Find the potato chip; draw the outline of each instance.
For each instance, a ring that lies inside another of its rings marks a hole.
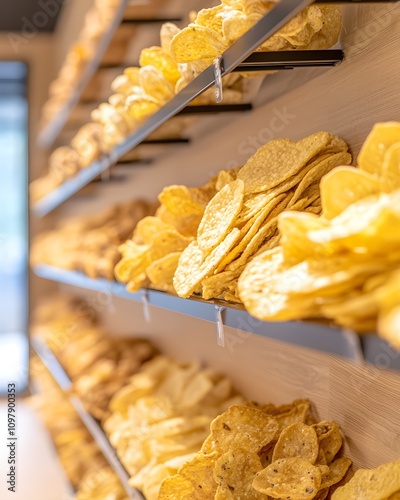
[[[198,247],[204,251],[209,251],[216,247],[224,238],[228,234],[229,230],[233,227],[235,220],[241,209],[243,201],[243,191],[244,185],[241,180],[235,180],[228,184],[214,196],[205,209],[204,214],[198,229],[197,238]]]
[[[124,69],[123,73],[129,80],[131,86],[139,86],[139,67],[128,67]]]
[[[180,28],[174,24],[169,22],[165,23],[163,23],[161,27],[160,34],[161,47],[162,49],[165,53],[169,53],[170,49],[170,43],[173,37],[180,32]],[[146,64],[151,64],[147,60]]]
[[[383,191],[390,192],[396,189],[400,189],[400,137],[398,142],[388,147],[383,159],[382,168],[381,186]]]
[[[267,415],[261,410],[244,406],[231,406],[229,410],[215,419],[210,426],[212,438],[212,449],[220,453],[224,453],[228,449],[233,451],[237,449],[245,449],[257,453],[275,438],[278,426],[274,418]]]
[[[258,491],[273,498],[279,499],[288,497],[298,500],[310,500],[314,498],[320,487],[321,483],[321,474],[319,469],[306,460],[299,458],[288,458],[275,461],[257,474],[253,482],[253,488]]]
[[[392,495],[400,491],[400,459],[392,462],[384,464],[375,469],[362,469],[358,470],[350,481],[346,485],[342,486],[335,491],[332,496],[332,500],[358,500],[362,498],[365,500],[386,500]]]
[[[147,216],[140,220],[136,226],[134,234],[133,241],[139,244],[143,244],[150,245],[154,242],[155,237],[161,232],[163,232],[172,228],[173,227],[167,224],[157,217],[151,216]]]
[[[162,480],[170,475],[169,469],[162,464],[158,464],[148,471],[144,478],[142,490],[146,500],[157,500],[160,487]]]
[[[173,285],[173,277],[177,267],[181,253],[182,252],[172,252],[159,259],[152,262],[146,269],[146,273],[152,284],[156,286],[159,285]]]
[[[291,203],[293,205],[300,199],[306,190],[312,184],[315,182],[320,182],[321,178],[334,168],[340,165],[349,165],[351,161],[351,155],[345,152],[341,152],[332,155],[316,164],[313,168],[306,173],[296,188]],[[317,186],[317,192],[319,192],[318,185]]]
[[[320,9],[324,19],[323,25],[319,31],[315,33],[311,40],[307,46],[307,50],[317,50],[326,49],[334,46],[338,42],[342,25],[342,12],[340,6],[330,5],[318,5],[319,9]]]
[[[315,464],[319,453],[318,439],[315,430],[307,425],[302,423],[294,423],[283,430],[280,435],[274,450],[272,461],[273,462],[282,458],[291,458],[300,457],[306,460],[312,464]]]
[[[238,268],[233,271],[226,271],[215,274],[206,278],[201,282],[202,286],[202,295],[205,300],[220,296],[224,291],[229,283],[238,278],[243,270],[244,266]]]
[[[349,458],[344,457],[336,460],[330,464],[329,468],[329,472],[327,475],[323,475],[322,478],[321,488],[328,488],[341,481],[346,474],[352,462]]]
[[[223,36],[222,30],[222,26],[224,18],[224,12],[226,9],[223,5],[220,5],[206,9],[203,9],[198,12],[194,23],[201,26],[211,28],[220,35]]]
[[[361,170],[347,167],[338,167],[321,179],[321,199],[324,218],[331,219],[335,217],[341,213],[351,204],[366,197],[371,194],[377,194],[380,190],[380,185],[379,180],[366,172]]]
[[[319,437],[320,444],[320,448],[324,451],[328,466],[330,465],[341,447],[343,442],[339,427],[337,424],[332,427],[330,431],[324,434]]]
[[[233,43],[255,25],[257,21],[261,19],[262,16],[256,15],[248,15],[238,10],[232,10],[225,15],[223,19],[222,26],[222,32],[224,39],[229,45]]]
[[[400,141],[400,123],[395,122],[376,123],[366,139],[362,147],[357,160],[360,168],[368,173],[382,175],[382,168],[385,154],[390,146]]]
[[[146,287],[149,283],[149,281],[145,272],[143,272],[131,278],[128,282],[126,286],[126,290],[133,293],[137,292],[142,288]]]
[[[148,116],[153,114],[159,110],[161,106],[160,102],[154,98],[149,96],[142,96],[132,95],[126,98],[125,105],[125,109],[130,117],[136,120],[142,120]]]
[[[211,60],[224,52],[227,47],[224,42],[223,38],[213,29],[194,24],[191,24],[172,38],[170,45],[171,56],[179,63],[182,63],[199,60]]]
[[[169,229],[165,231],[158,234],[154,239],[149,251],[149,257],[151,261],[155,261],[160,259],[171,253],[182,252],[191,242],[193,238],[188,238],[182,235],[174,229]]]
[[[140,84],[144,91],[147,95],[153,97],[157,102],[164,103],[171,99],[174,95],[174,90],[172,85],[167,81],[162,72],[155,67],[150,65],[140,67],[139,74]]]
[[[272,188],[299,172],[311,159],[322,151],[329,143],[332,139],[331,135],[325,132],[319,132],[296,143],[286,139],[278,139],[270,141],[263,146],[247,161],[238,174],[238,179],[244,180],[244,194],[263,192]]]
[[[196,496],[196,493],[190,481],[180,475],[176,474],[176,475],[168,477],[163,480],[159,491],[158,500],[176,500],[177,497],[182,500],[200,500],[201,497]]]
[[[231,499],[235,500],[251,498],[253,500],[265,500],[265,496],[255,491],[252,487],[252,483],[256,473],[260,471],[262,468],[259,456],[255,453],[242,449],[231,450],[222,455],[215,464],[214,471],[214,480],[219,485],[216,493],[215,500]]]
[[[210,198],[198,189],[188,188],[185,186],[173,185],[167,187],[159,194],[158,199],[172,214],[180,216],[197,215],[202,215]]]
[[[162,88],[167,90],[166,95],[170,93],[174,94],[173,88],[181,76],[177,65],[172,56],[161,47],[154,46],[152,47],[143,49],[141,52],[139,62],[141,67],[153,67],[162,75],[168,84],[166,87],[163,83]],[[142,83],[143,77],[141,74],[140,82],[142,86],[148,94],[157,97],[154,93],[150,93]],[[171,32],[167,34],[162,32],[163,28],[162,27],[161,34],[162,37],[168,37],[173,36]],[[171,25],[176,28],[176,25]]]
[[[115,275],[118,281],[124,282],[128,282],[136,273],[140,273],[144,271],[148,264],[147,252],[149,248],[147,245],[139,245],[129,240],[118,248],[122,255],[122,258],[115,268]]]
[[[179,296],[186,298],[190,296],[194,291],[199,283],[205,278],[209,276],[217,267],[222,260],[224,256],[233,246],[237,242],[240,232],[238,229],[233,229],[219,245],[213,249],[211,253],[207,254],[201,250],[196,241],[193,241],[183,252],[179,260],[179,263],[173,281],[175,289]]]

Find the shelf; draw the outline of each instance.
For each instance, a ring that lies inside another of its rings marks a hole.
[[[214,67],[211,65],[190,83],[159,110],[148,118],[145,124],[114,148],[109,155],[103,158],[81,171],[74,178],[67,181],[57,189],[37,202],[33,207],[34,213],[39,216],[46,215],[82,188],[101,173],[114,164],[123,156],[146,139],[152,133],[164,123],[187,107],[187,105],[215,83]],[[221,61],[221,72],[222,76],[229,73],[250,56],[266,40],[276,32],[298,13],[313,2],[312,0],[282,0],[252,28],[224,52]],[[183,113],[193,113],[192,109]],[[100,61],[95,61],[97,66]]]
[[[55,381],[68,398],[71,404],[98,446],[109,464],[119,479],[127,494],[130,500],[145,500],[140,492],[129,485],[129,476],[97,420],[87,412],[79,398],[75,396],[71,393],[72,383],[59,362],[53,353],[43,340],[34,336],[31,340],[31,345],[38,356],[49,371]]]
[[[124,285],[116,282],[103,279],[92,279],[80,272],[65,270],[46,265],[38,265],[33,268],[36,275],[42,278],[64,284],[111,295],[142,303],[195,318],[218,324],[218,312],[222,307],[223,325],[233,329],[237,332],[245,332],[269,338],[305,348],[324,352],[332,355],[344,357],[357,363],[366,362],[379,368],[400,371],[400,352],[395,352],[385,341],[374,335],[364,335],[360,337],[351,331],[321,323],[293,321],[289,322],[267,322],[258,320],[246,312],[241,306],[220,301],[206,301],[200,298],[183,299],[168,293],[149,289],[134,293],[127,292]],[[230,335],[225,335],[225,346],[228,350],[233,347],[234,343],[240,342],[240,335]]]
[[[83,71],[78,82],[67,100],[54,116],[41,131],[38,138],[38,145],[43,148],[48,148],[52,145],[62,129],[74,107],[78,102],[81,95],[84,90],[89,83],[112,39],[116,30],[122,21],[124,12],[127,4],[127,0],[122,0],[115,14],[114,19],[108,29],[103,36],[97,46],[96,52],[92,59],[88,62]]]

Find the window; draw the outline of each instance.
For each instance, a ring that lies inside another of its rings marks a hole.
[[[8,383],[15,383],[20,391],[25,389],[28,378],[28,358],[29,354],[28,333],[28,209],[27,205],[28,163],[28,128],[27,83],[27,66],[20,62],[0,62],[0,231],[0,393],[6,393]]]

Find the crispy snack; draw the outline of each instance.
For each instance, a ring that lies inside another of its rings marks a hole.
[[[233,403],[239,404],[243,402],[242,398],[235,392],[229,379],[209,369],[201,369],[197,363],[185,364],[175,362],[163,356],[159,356],[144,365],[142,371],[130,378],[130,383],[116,393],[110,403],[111,416],[105,421],[104,427],[122,462],[131,476],[130,484],[144,491],[148,500],[157,499],[161,483],[166,477],[162,498],[198,498],[190,495],[197,495],[204,500],[214,497],[216,486],[213,479],[213,471],[216,455],[210,454],[197,454],[208,434],[211,421]],[[179,468],[182,472],[178,479],[175,475]]]
[[[117,205],[99,214],[87,216],[81,216],[63,223],[57,229],[40,234],[34,239],[31,255],[31,263],[36,264],[43,263],[66,269],[80,270],[92,278],[101,277],[114,279],[114,268],[121,256],[118,248],[132,233],[138,221],[152,212],[152,207],[146,202],[139,200]]]
[[[249,498],[259,500],[266,498],[310,500],[315,499],[323,499],[329,492],[331,486],[339,482],[345,475],[352,461],[344,457],[334,460],[339,448],[323,445],[333,442],[332,438],[340,428],[336,423],[326,421],[316,424],[311,411],[310,401],[298,400],[290,404],[276,406],[272,404],[260,405],[254,403],[232,406],[211,423],[209,435],[203,444],[201,451],[185,465],[174,476],[166,478],[162,483],[159,495],[159,500],[178,499],[245,499]],[[332,449],[333,453],[331,463],[327,465],[325,449]],[[195,486],[204,482],[207,487],[207,496],[203,496],[204,491]],[[213,480],[210,484],[210,469],[213,470]]]
[[[39,392],[29,399],[29,403],[39,414],[50,433],[58,452],[61,463],[69,479],[76,490],[76,500],[106,500],[111,492],[114,500],[128,500],[125,491],[115,474],[109,467],[102,453],[64,394],[55,383],[38,357],[32,359],[32,377],[39,388]]]
[[[197,239],[183,250],[173,281],[174,287],[179,296],[188,297],[196,292],[201,292],[204,299],[217,298],[240,303],[237,287],[238,279],[244,267],[262,249],[273,248],[278,244],[279,236],[277,226],[279,214],[287,210],[320,213],[321,207],[319,191],[319,182],[323,176],[339,165],[350,163],[351,159],[344,141],[325,132],[319,132],[295,143],[285,138],[271,141],[257,151],[243,167],[220,172],[216,181],[217,193],[207,205],[197,231]]]
[[[170,52],[178,63],[186,63],[194,61],[210,61],[219,55],[257,23],[268,12],[277,4],[273,1],[253,1],[241,0],[233,3],[223,2],[217,6],[202,10],[193,17],[191,24],[176,34],[170,42]],[[337,42],[340,33],[342,17],[340,7],[332,6],[312,6],[305,9],[265,42],[258,50],[265,51],[272,51],[296,49],[316,49],[329,48]]]
[[[400,226],[400,171],[398,164],[400,145],[400,123],[390,122],[375,126],[365,142],[358,159],[360,169],[341,167],[332,170],[321,180],[322,215],[288,212],[280,215],[278,224],[282,242],[278,248],[260,253],[244,270],[239,280],[239,294],[247,309],[258,318],[266,320],[281,320],[324,317],[333,320],[341,326],[361,332],[377,331],[396,348],[400,348],[399,323],[400,299],[394,291],[398,285],[400,268],[400,234],[392,228]]]
[[[131,238],[118,247],[122,257],[115,267],[115,275],[117,280],[127,284],[127,290],[134,292],[145,286],[150,286],[157,289],[174,292],[173,279],[182,252],[192,243],[207,204],[215,193],[215,183],[213,179],[202,188],[189,188],[175,185],[164,188],[158,197],[161,204],[154,217],[146,217],[139,222]]]
[[[368,500],[394,500],[400,498],[400,460],[396,460],[392,462],[384,464],[375,469],[362,469],[358,470],[350,481],[346,485],[342,486],[335,491],[332,496],[332,500],[357,500],[361,498]]]
[[[48,345],[60,361],[73,383],[73,389],[84,403],[88,411],[100,421],[109,415],[109,403],[115,392],[126,384],[132,375],[138,371],[143,363],[152,358],[156,352],[155,348],[147,341],[138,339],[124,339],[107,336],[94,322],[94,312],[87,304],[76,299],[59,300],[48,300],[46,306],[36,311],[33,327],[33,333],[44,337]]]

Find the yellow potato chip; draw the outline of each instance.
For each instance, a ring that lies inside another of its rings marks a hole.
[[[220,35],[223,36],[222,29],[222,25],[224,17],[223,14],[226,9],[223,5],[220,5],[206,9],[203,9],[198,12],[194,23],[204,27],[211,28]]]
[[[147,216],[140,220],[136,226],[133,239],[137,243],[142,244],[151,245],[158,234],[172,228],[169,224],[167,224],[161,220],[157,217],[151,216]]]
[[[163,23],[161,27],[160,34],[161,47],[164,52],[168,54],[169,54],[170,48],[170,43],[172,39],[176,34],[180,32],[180,28],[174,24],[169,22],[165,23]],[[150,62],[146,62],[146,64],[150,64]]]
[[[194,24],[190,24],[179,33],[172,38],[170,45],[171,56],[179,63],[201,60],[212,60],[217,56],[223,53],[227,47],[222,37],[217,32],[212,29]]]
[[[330,5],[317,5],[321,11],[324,20],[323,25],[319,31],[315,33],[311,40],[307,45],[307,50],[316,50],[327,49],[334,46],[338,41],[342,26],[342,12],[340,6]]]
[[[317,192],[319,191],[318,186],[319,182],[323,176],[339,165],[349,165],[351,161],[351,155],[345,152],[341,152],[332,155],[316,164],[313,168],[306,173],[296,188],[290,204],[293,205],[301,198],[302,198],[308,187],[309,190],[312,184],[316,182],[318,183],[316,186]]]
[[[386,122],[375,124],[372,130],[366,139],[362,147],[358,157],[358,164],[361,169],[372,174],[382,175],[382,167],[385,154],[390,146],[400,141],[400,122]]]
[[[332,141],[332,136],[325,132],[319,132],[297,142],[293,142],[288,139],[278,139],[270,141],[263,146],[247,161],[238,174],[238,179],[244,180],[244,194],[263,192],[272,188],[299,172],[311,159],[322,151]]]
[[[280,435],[274,450],[272,461],[273,462],[282,458],[289,458],[300,457],[308,461],[312,464],[316,462],[319,450],[317,434],[314,429],[303,423],[294,423],[283,430]]]
[[[321,474],[319,468],[313,465],[306,460],[299,458],[287,458],[275,461],[257,474],[253,482],[253,488],[261,493],[277,499],[286,498],[290,498],[298,500],[311,500],[316,496],[321,484]]]
[[[205,193],[197,189],[179,185],[174,185],[165,187],[158,197],[159,200],[172,214],[180,216],[197,215],[203,215],[205,207],[209,201],[209,197],[205,195]]]
[[[158,111],[161,106],[160,102],[154,98],[150,96],[142,96],[132,95],[126,98],[125,105],[125,109],[130,117],[136,120],[142,120]]]
[[[126,286],[126,290],[133,293],[138,292],[141,288],[146,287],[149,283],[147,276],[145,272],[144,272],[137,275],[130,279]]]
[[[193,293],[197,286],[203,279],[207,277],[216,269],[226,253],[230,250],[237,241],[240,233],[239,229],[233,229],[219,245],[213,249],[211,253],[207,254],[201,250],[196,241],[193,241],[183,252],[179,260],[179,263],[173,281],[175,289],[178,295],[185,298],[189,297]]]
[[[177,64],[169,53],[169,45],[170,41],[176,33],[175,34],[175,29],[180,30],[174,25],[172,25],[175,28],[164,28],[165,24],[164,24],[161,30],[161,38],[166,45],[168,42],[168,51],[161,47],[154,46],[149,48],[146,48],[141,51],[139,62],[141,67],[151,66],[158,70],[169,84],[168,91],[172,90],[176,83],[181,77]],[[172,23],[166,23],[168,26]],[[151,95],[154,94],[147,92]],[[140,81],[142,82],[142,77]]]
[[[122,255],[122,258],[115,267],[115,275],[118,281],[127,282],[132,279],[135,274],[139,274],[144,271],[148,264],[148,259],[147,254],[149,247],[146,245],[139,245],[129,240],[118,248]]]
[[[380,186],[379,179],[364,171],[357,169],[346,167],[338,167],[322,178],[320,187],[321,191],[321,199],[324,219],[332,219],[344,211],[349,205],[372,194],[377,194],[380,190]]]
[[[261,410],[244,406],[232,406],[224,413],[216,418],[210,426],[212,438],[212,449],[220,453],[224,453],[227,449],[234,451],[237,449],[243,449],[248,450],[254,453],[258,453],[275,438],[278,428],[277,422],[271,417]]]
[[[382,166],[382,175],[381,182],[383,191],[389,192],[400,188],[400,138],[398,142],[392,145],[388,148],[384,156]]]
[[[176,498],[183,500],[200,500],[201,497],[196,496],[196,493],[190,481],[186,478],[176,474],[176,475],[168,477],[163,480],[159,491],[158,500],[176,500]]]
[[[149,257],[151,261],[155,261],[160,259],[171,253],[182,252],[191,242],[193,238],[188,238],[182,235],[174,229],[168,229],[158,234],[154,239],[149,251]]]
[[[236,450],[229,450],[220,457],[216,463],[214,469],[214,480],[218,485],[215,500],[226,500],[230,499],[235,500],[240,499],[265,500],[265,496],[255,491],[252,487],[252,482],[255,476],[262,468],[259,456],[251,451],[242,449]]]
[[[238,278],[243,270],[244,266],[238,268],[233,271],[226,271],[215,274],[206,278],[201,282],[202,286],[202,295],[205,300],[220,296],[224,291],[229,283]]]
[[[173,277],[177,267],[181,253],[182,252],[174,252],[168,254],[161,258],[152,262],[146,269],[146,273],[152,284],[156,286],[159,285],[173,285]]]
[[[244,185],[242,180],[235,180],[228,184],[214,196],[208,204],[206,208],[198,229],[197,237],[197,241],[200,249],[204,251],[209,251],[216,247],[224,238],[228,233],[230,229],[234,226],[235,220],[241,209],[243,201],[243,191]]]
[[[132,86],[139,86],[140,84],[139,71],[140,67],[129,67],[124,69],[123,73],[128,79],[131,87]]]
[[[334,458],[340,449],[343,442],[339,427],[337,423],[329,432],[319,437],[320,447],[324,452],[328,466],[333,462]]]
[[[361,498],[364,500],[386,500],[399,491],[400,491],[400,459],[392,462],[384,464],[375,469],[362,469],[358,470],[350,481],[345,485],[337,489],[332,496],[332,500],[358,500]]]
[[[222,33],[224,39],[229,45],[233,43],[255,25],[257,21],[261,19],[262,16],[252,14],[248,15],[238,10],[232,10],[225,15],[223,19],[222,26]]]
[[[174,95],[174,90],[172,85],[166,79],[163,74],[155,67],[151,65],[147,65],[140,68],[139,73],[140,84],[144,91],[147,95],[153,97],[157,102],[164,103],[171,99]]]
[[[328,474],[322,476],[321,488],[328,488],[333,485],[341,481],[346,474],[352,462],[349,458],[344,457],[336,460],[330,464]]]

